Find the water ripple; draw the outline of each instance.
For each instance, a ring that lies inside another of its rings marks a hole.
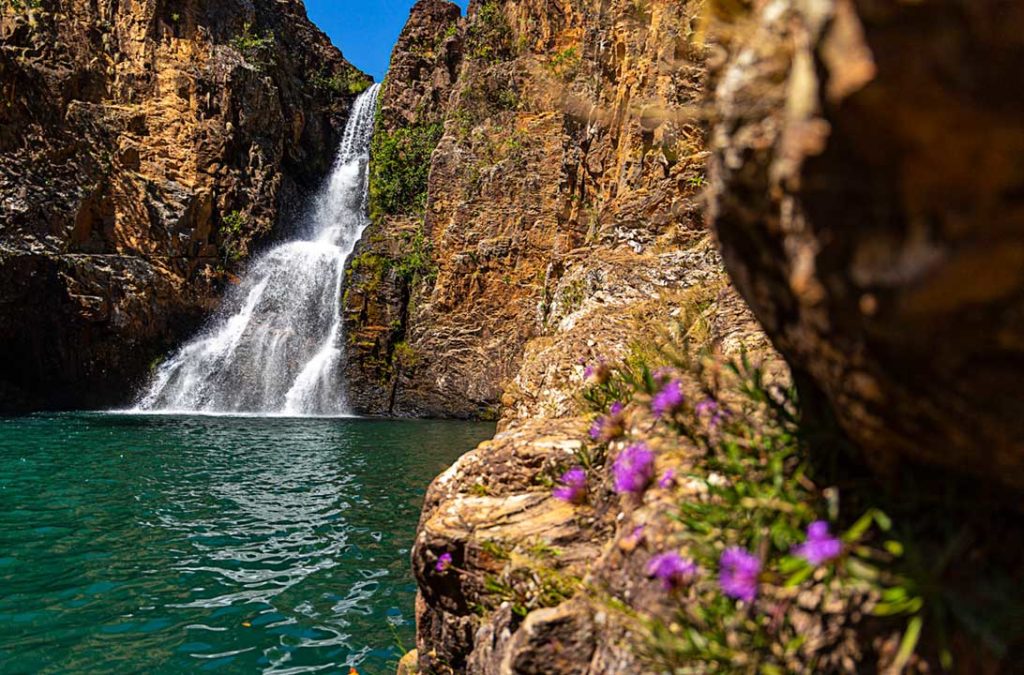
[[[102,415],[96,414],[0,419],[0,672],[132,671],[159,672],[195,671],[299,673],[358,668],[365,673],[387,672],[398,655],[393,631],[409,644],[414,586],[407,569],[407,557],[425,484],[445,465],[494,431],[489,425],[310,418],[292,419]]]

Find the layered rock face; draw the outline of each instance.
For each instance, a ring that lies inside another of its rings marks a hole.
[[[415,168],[429,160],[429,176],[404,204],[390,198],[403,186],[370,187],[375,221],[353,266],[347,302],[351,356],[349,370],[357,405],[367,412],[430,415],[483,416],[495,413],[503,391],[514,387],[528,341],[574,327],[582,311],[651,297],[667,286],[686,287],[685,277],[702,268],[719,275],[694,198],[703,183],[701,132],[691,109],[697,103],[701,68],[693,63],[696,20],[673,3],[475,2],[462,22],[449,2],[418,2],[395,52],[381,104],[381,129],[409,134],[401,148]],[[532,393],[518,400],[517,409],[523,416],[543,405]],[[565,377],[554,372],[527,377]]]
[[[423,323],[416,308],[428,291],[436,269],[422,211],[427,197],[426,183],[431,167],[431,156],[443,131],[446,110],[462,64],[462,43],[457,30],[462,11],[448,0],[422,0],[416,4],[394,48],[390,66],[380,97],[372,154],[370,186],[372,223],[353,255],[347,273],[344,303],[347,341],[346,375],[351,405],[365,413],[472,417],[479,409],[473,402],[457,396],[471,383],[459,382],[454,398],[427,384],[426,391],[416,391],[411,376],[415,366],[426,366],[407,343],[413,325]],[[433,369],[445,369],[438,353],[430,356]]]
[[[729,270],[774,342],[794,367],[806,400],[823,400],[876,467],[885,470],[903,458],[979,474],[1018,488],[1024,485],[1024,424],[1018,388],[1024,357],[1024,210],[1024,167],[1018,159],[1024,149],[1024,9],[1018,3],[941,1],[928,3],[834,0],[818,4],[776,1],[727,28],[729,60],[721,66],[713,94],[719,118],[713,138],[714,221]]]
[[[523,616],[509,608],[491,608],[495,593],[484,580],[520,562],[498,552],[554,546],[553,573],[564,579],[604,573],[617,584],[632,584],[610,546],[617,534],[614,510],[581,522],[569,506],[552,498],[544,478],[579,449],[586,430],[578,395],[586,362],[627,359],[644,346],[664,344],[664,331],[686,322],[707,350],[732,357],[742,350],[770,359],[769,343],[729,285],[699,205],[706,154],[700,113],[704,51],[698,38],[699,5],[666,0],[597,2],[575,0],[474,3],[461,21],[450,2],[424,0],[416,5],[391,61],[371,163],[389,170],[370,179],[372,223],[350,267],[346,300],[352,399],[367,412],[480,416],[500,407],[499,436],[467,455],[430,487],[412,557],[419,584],[417,658],[420,672],[637,672],[637,656],[621,642],[625,630],[583,600],[554,601]],[[440,551],[452,551],[459,574],[442,575],[434,570]],[[778,378],[785,371],[779,364],[768,369]]]
[[[728,280],[701,217],[706,114],[711,116],[713,218],[733,277],[794,369],[804,415],[824,404],[879,469],[902,455],[976,471],[1019,486],[1019,430],[1012,382],[1019,365],[1015,336],[1020,299],[1013,200],[1021,178],[1014,154],[1021,143],[1017,89],[992,83],[1019,77],[1018,11],[1003,3],[792,2],[736,3],[510,0],[474,3],[461,22],[446,2],[419,2],[393,61],[413,84],[385,92],[375,163],[430,169],[396,184],[376,184],[374,224],[350,273],[349,324],[355,349],[348,368],[369,385],[365,409],[411,414],[480,415],[500,403],[499,433],[442,474],[429,489],[412,557],[418,582],[417,651],[404,659],[404,672],[536,673],[689,672],[813,672],[932,672],[948,657],[964,672],[1000,672],[1020,651],[1019,610],[995,621],[1006,642],[992,652],[973,649],[962,624],[940,648],[917,636],[883,601],[901,593],[824,569],[782,583],[778,571],[762,570],[757,601],[727,604],[736,622],[719,637],[708,618],[715,594],[660,592],[648,567],[659,550],[695,554],[695,532],[705,532],[720,554],[734,526],[681,520],[680,512],[713,506],[718,485],[731,484],[747,496],[744,471],[730,479],[700,462],[718,452],[696,432],[700,421],[666,427],[653,410],[654,388],[628,403],[618,441],[588,441],[583,363],[642,362],[663,347],[697,343],[713,365],[681,360],[672,372],[684,379],[698,370],[719,378],[722,362],[745,352],[768,383],[785,384],[788,374]],[[911,488],[887,503],[899,509],[917,560],[942,560],[926,579],[953,595],[976,598],[995,617],[1000,595],[1013,606],[1021,568],[1013,520],[984,500],[938,504],[929,482],[924,499]],[[882,497],[873,476],[816,476],[799,475],[812,495],[800,504],[739,498],[729,514],[739,520],[760,508],[809,511],[841,528]],[[639,440],[657,457],[655,475],[687,477],[656,482],[632,497],[614,484],[612,462]],[[748,418],[750,437],[725,452],[746,456],[751,475],[769,465],[761,413]],[[587,497],[571,505],[554,498],[551,487],[572,464],[585,465]],[[965,568],[942,557],[954,548],[990,567],[998,592],[989,595]],[[770,562],[768,525],[745,539],[761,562]],[[771,640],[743,643],[743,624],[766,626]],[[724,557],[701,563],[705,583],[724,566]],[[715,24],[716,40],[703,48],[707,26]],[[612,416],[611,398],[593,408]],[[704,81],[705,58],[715,75]]]
[[[280,221],[284,228],[329,169],[353,93],[369,83],[307,19],[299,0],[152,2],[7,2],[0,11],[0,171],[0,411],[44,407],[94,407],[126,402],[152,361],[198,325],[254,247]]]

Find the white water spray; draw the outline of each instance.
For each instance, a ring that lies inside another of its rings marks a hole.
[[[136,411],[196,413],[274,413],[290,415],[338,415],[348,413],[340,370],[344,343],[342,320],[342,283],[345,264],[367,224],[367,167],[379,84],[374,84],[355,101],[329,181],[315,201],[308,238],[281,244],[254,260],[240,284],[229,292],[222,306],[205,329],[171,356],[158,370],[137,402]]]

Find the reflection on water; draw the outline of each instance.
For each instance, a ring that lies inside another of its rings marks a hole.
[[[386,672],[399,654],[395,639],[411,643],[411,610],[415,588],[406,562],[423,492],[430,479],[460,454],[494,432],[491,425],[445,422],[91,415],[63,415],[0,420],[0,672],[87,670],[315,672],[359,666],[364,673]]]

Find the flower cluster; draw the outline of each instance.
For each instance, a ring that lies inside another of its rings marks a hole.
[[[561,484],[553,489],[553,496],[558,499],[574,504],[581,504],[585,502],[587,497],[587,478],[585,470],[579,466],[574,466],[563,474],[560,479]]]
[[[726,413],[724,409],[714,399],[706,398],[697,403],[694,409],[697,417],[706,423],[710,431],[715,431],[724,418]]]
[[[827,522],[818,520],[810,524],[808,528],[805,542],[795,549],[796,554],[803,558],[809,563],[816,566],[839,557],[842,552],[842,544],[839,539],[830,535]]]
[[[747,602],[752,602],[757,596],[762,561],[748,551],[739,547],[730,547],[723,552],[719,561],[719,585],[724,595]],[[829,533],[828,523],[824,521],[815,521],[808,526],[805,542],[795,548],[794,552],[815,567],[838,557],[842,554],[842,542]],[[672,590],[693,580],[698,569],[695,563],[683,558],[674,552],[660,553],[652,558],[647,567],[648,576],[660,579],[665,590]]]
[[[651,404],[651,409],[654,415],[659,418],[672,415],[681,408],[685,400],[681,381],[677,379],[671,379],[653,396]]]
[[[664,590],[668,591],[675,590],[689,583],[697,576],[698,566],[691,560],[684,558],[674,551],[658,554],[651,558],[646,568],[647,575],[660,581]]]
[[[722,655],[735,654],[734,666],[776,666],[779,671],[800,670],[801,658],[780,657],[803,630],[788,622],[791,598],[812,586],[830,601],[858,603],[859,584],[847,585],[847,576],[857,574],[856,561],[871,548],[856,543],[867,528],[856,527],[842,536],[824,520],[811,521],[803,515],[820,509],[822,494],[806,470],[808,460],[796,420],[799,409],[791,391],[766,383],[761,368],[744,360],[732,363],[727,373],[716,363],[676,360],[668,349],[663,356],[677,365],[653,368],[645,358],[646,344],[610,372],[603,360],[586,369],[587,384],[579,395],[598,415],[589,428],[589,442],[580,446],[577,461],[588,469],[562,475],[554,494],[565,501],[588,500],[603,508],[605,479],[619,495],[621,528],[614,545],[626,571],[640,569],[647,577],[645,592],[626,599],[641,617],[658,627],[647,636],[665,671],[722,665]],[[684,623],[700,635],[701,641],[678,639]],[[662,601],[649,608],[640,605],[651,594],[662,595]],[[921,601],[916,604],[898,612],[917,612]],[[887,529],[885,514],[879,515],[878,526]],[[682,486],[687,494],[674,494]]]
[[[748,602],[752,602],[756,596],[758,588],[758,579],[761,569],[761,564],[759,559],[744,549],[737,547],[732,547],[727,549],[722,553],[719,564],[720,569],[719,580],[722,591],[728,596]]]
[[[654,475],[654,454],[642,443],[636,443],[625,448],[619,455],[615,461],[613,467],[614,484],[616,492],[639,494],[643,493],[651,483]]]
[[[451,553],[445,552],[439,556],[434,568],[437,573],[445,573],[452,564],[452,557]]]

